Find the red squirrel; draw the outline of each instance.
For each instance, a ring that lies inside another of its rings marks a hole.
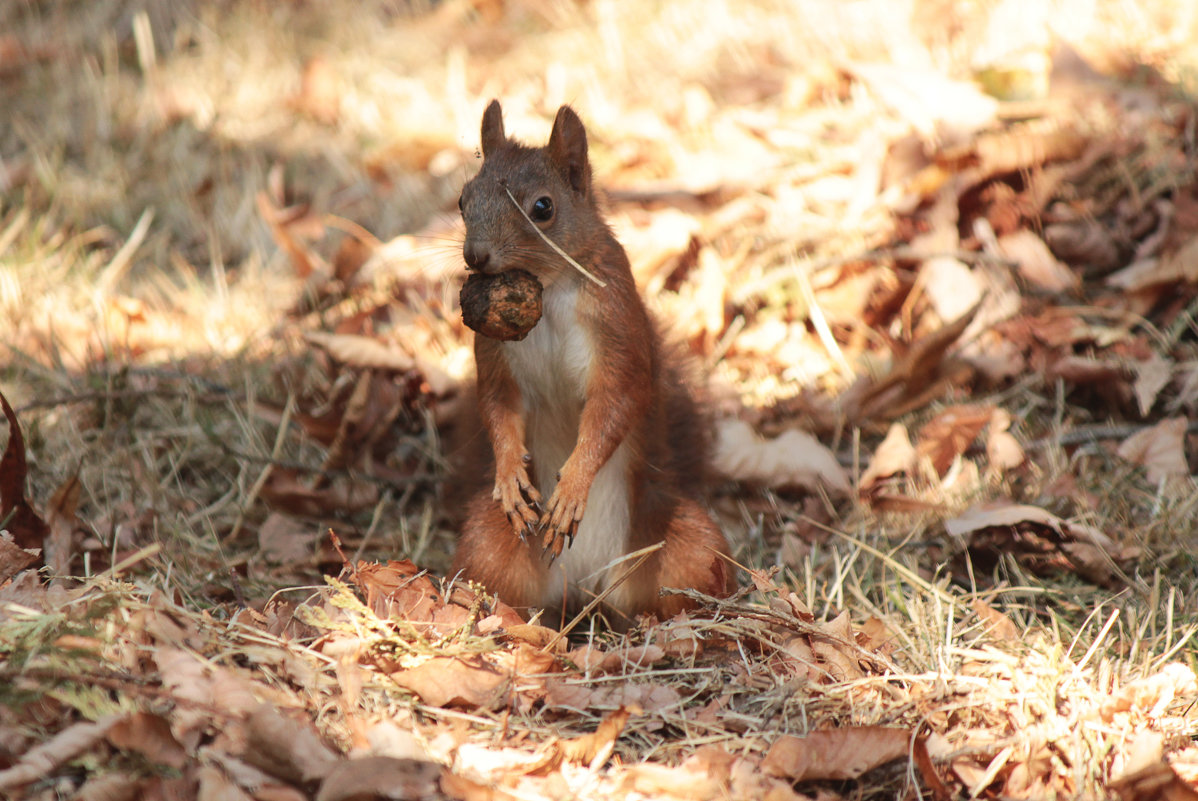
[[[660,543],[664,545],[613,590],[604,603],[619,627],[641,612],[668,618],[692,605],[682,596],[659,596],[661,587],[690,588],[715,596],[729,595],[736,587],[726,539],[697,498],[707,458],[709,432],[671,351],[665,349],[635,285],[628,258],[602,216],[590,166],[585,125],[568,105],[559,109],[546,147],[528,147],[506,137],[499,101],[490,102],[481,124],[482,169],[464,187],[458,204],[465,224],[463,254],[468,270],[491,275],[518,268],[533,274],[543,285],[543,317],[522,341],[505,341],[475,336],[478,411],[491,448],[495,482],[469,500],[453,568],[517,609],[541,608],[574,613],[621,578],[636,561],[617,562],[625,554]],[[605,286],[582,275],[533,230],[533,225]]]

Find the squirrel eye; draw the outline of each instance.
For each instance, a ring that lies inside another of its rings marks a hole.
[[[459,195],[457,203],[460,212],[464,213],[464,195]]]
[[[546,222],[552,218],[554,210],[552,201],[548,196],[543,196],[534,202],[530,216],[535,222]]]

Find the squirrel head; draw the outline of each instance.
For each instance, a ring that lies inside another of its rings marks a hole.
[[[548,286],[566,274],[577,274],[539,235],[533,226],[579,262],[587,263],[587,252],[607,230],[596,205],[585,128],[579,116],[567,105],[558,110],[548,143],[543,147],[529,147],[506,137],[500,103],[492,99],[483,116],[481,130],[482,166],[478,174],[465,184],[458,202],[466,228],[463,253],[468,269],[474,272],[499,273],[516,267],[530,271]]]

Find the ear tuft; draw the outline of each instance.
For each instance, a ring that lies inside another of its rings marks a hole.
[[[507,142],[504,128],[501,105],[497,99],[493,99],[488,105],[483,115],[481,127],[481,147],[484,159]]]
[[[583,195],[588,195],[590,191],[591,171],[587,155],[588,148],[585,128],[580,118],[569,106],[563,105],[557,113],[547,149],[550,160],[563,174],[573,189]]]

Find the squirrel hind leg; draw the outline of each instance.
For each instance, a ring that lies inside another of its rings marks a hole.
[[[714,597],[726,597],[736,590],[734,567],[725,557],[731,554],[726,538],[704,508],[692,498],[684,497],[678,500],[673,514],[669,516],[664,536],[664,548],[658,553],[656,587],[689,588]],[[653,612],[661,619],[672,617],[695,606],[693,602],[681,596],[670,595],[657,598]]]
[[[476,494],[468,504],[453,564],[453,572],[484,586],[488,592],[527,616],[528,609],[541,605],[547,574],[545,566],[539,556],[539,550],[520,540],[498,501],[491,498],[491,491],[487,489]]]

